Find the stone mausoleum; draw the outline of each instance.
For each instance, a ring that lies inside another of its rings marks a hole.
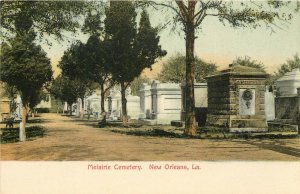
[[[152,125],[159,124],[169,124],[173,121],[179,121],[180,119],[181,107],[182,109],[181,100],[181,91],[180,84],[176,83],[161,83],[155,80],[149,85],[144,84],[140,92],[141,101],[140,106],[140,120],[145,123]]]
[[[281,123],[294,124],[300,124],[300,90],[300,70],[298,69],[294,69],[293,71],[286,73],[283,77],[279,78],[276,82],[277,91],[277,95],[275,99],[275,113],[276,121],[280,121]]]
[[[262,132],[267,131],[267,125],[265,113],[265,80],[268,74],[258,69],[236,65],[225,70],[218,74],[207,77],[208,95],[208,112],[206,125],[211,125],[220,127],[225,130],[231,132]]]
[[[158,81],[153,81],[151,85],[151,119],[156,120],[156,124],[169,124],[173,120],[180,120],[181,104],[181,91],[180,84],[174,83],[161,83]]]

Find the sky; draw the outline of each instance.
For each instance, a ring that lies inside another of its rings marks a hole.
[[[296,53],[300,54],[300,12],[298,12],[288,24],[277,23],[281,26],[281,29],[275,27],[275,33],[273,33],[264,26],[256,29],[242,28],[235,29],[230,27],[229,25],[225,26],[214,17],[207,17],[203,22],[200,30],[197,31],[197,38],[195,42],[195,54],[199,57],[206,61],[215,63],[219,69],[225,69],[232,61],[238,57],[248,56],[255,60],[264,64],[268,73],[273,73],[288,59],[293,57]],[[168,54],[163,58],[153,65],[153,71],[146,70],[143,74],[151,78],[155,78],[158,72],[160,72],[162,65],[169,57],[178,53],[185,54],[185,43],[184,36],[179,27],[176,31],[172,30],[173,23],[170,23],[167,28],[160,32],[160,43],[162,48],[166,50]],[[53,46],[51,47],[44,45],[42,46],[51,60],[54,71],[55,71],[55,77],[59,72],[56,67],[61,57],[70,44],[66,41],[61,43],[60,44],[53,40]],[[153,26],[164,24],[171,13],[164,13],[153,10],[149,10],[150,19]],[[69,37],[69,40],[79,39],[84,42],[88,39],[86,35],[79,34],[75,37],[69,33],[65,33],[66,37]]]

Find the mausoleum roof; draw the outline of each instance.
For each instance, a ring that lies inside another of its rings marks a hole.
[[[287,73],[282,77],[277,80],[277,82],[286,81],[296,81],[296,80],[300,81],[300,69],[296,68],[298,69],[293,69],[292,71]]]
[[[261,69],[257,68],[250,67],[246,66],[239,65],[235,65],[233,66],[228,68],[220,72],[225,73],[229,72],[244,73],[244,72],[251,73],[264,73],[265,75],[265,71]]]
[[[221,73],[212,75],[205,78],[209,78],[217,76],[233,75],[246,76],[250,76],[257,77],[255,76],[262,77],[266,77],[267,75],[267,74],[264,70],[257,68],[250,67],[239,65],[235,65],[221,71]]]
[[[277,90],[280,96],[284,96],[295,95],[297,94],[297,88],[299,88],[300,86],[300,69],[294,69],[290,72],[286,73],[283,77],[279,78],[276,82]]]

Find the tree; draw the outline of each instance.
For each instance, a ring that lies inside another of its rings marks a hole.
[[[283,64],[280,67],[275,74],[271,75],[267,81],[267,85],[271,86],[275,85],[276,80],[283,76],[288,72],[290,72],[294,69],[299,68],[300,70],[300,59],[298,55],[298,53],[296,53],[293,57],[292,59],[287,59],[287,61]]]
[[[0,36],[6,40],[8,40],[12,37],[18,32],[17,25],[21,25],[22,27],[31,28],[37,33],[40,38],[42,38],[46,35],[53,35],[60,40],[64,38],[62,30],[68,31],[75,32],[80,25],[80,15],[84,14],[92,9],[91,5],[82,1],[25,1],[1,1],[0,3],[1,25]]]
[[[144,82],[145,83],[150,84],[150,79],[144,76],[138,76],[140,77],[136,77],[130,84],[131,91],[132,95],[137,95],[135,96],[139,95],[139,91],[141,88]]]
[[[184,81],[186,76],[185,73],[186,72],[185,65],[185,56],[184,56],[180,54],[177,54],[169,58],[167,62],[163,64],[163,67],[160,74],[158,76],[158,80],[159,80],[163,82],[168,82],[181,83],[183,79]],[[215,64],[211,63],[207,63],[200,59],[196,57],[195,58],[195,73],[196,71],[195,77],[196,81],[201,82],[205,82],[205,77],[209,75],[211,75],[217,72],[217,67]]]
[[[85,20],[84,26],[83,26],[82,30],[84,33],[91,34],[86,44],[87,54],[88,52],[87,58],[89,63],[94,63],[94,68],[92,69],[93,75],[93,80],[100,85],[101,96],[101,100],[100,104],[101,106],[101,110],[102,120],[100,121],[103,126],[106,122],[106,115],[104,103],[105,101],[105,95],[109,90],[115,83],[112,79],[107,67],[107,66],[111,65],[107,61],[106,57],[107,55],[107,48],[105,38],[103,23],[101,19],[102,15],[102,10],[100,5],[99,9],[92,13],[89,13]]]
[[[298,53],[293,56],[293,59],[287,59],[286,63],[282,64],[280,68],[276,74],[276,76],[280,77],[287,73],[287,72],[291,72],[294,69],[299,68],[300,70],[300,59],[298,55]]]
[[[101,41],[99,37],[95,34],[91,36],[90,37],[85,45],[86,49],[86,54],[85,59],[86,63],[90,63],[86,66],[88,67],[91,74],[90,77],[92,80],[100,85],[101,95],[101,115],[103,115],[101,123],[105,125],[105,108],[104,104],[105,100],[105,95],[110,88],[114,85],[114,81],[111,78],[108,65],[109,66],[110,65],[107,61],[106,56],[110,53],[107,53],[107,50],[106,41]]]
[[[76,102],[77,100],[78,95],[77,92],[78,88],[76,87],[78,86],[77,83],[71,80],[67,77],[60,75],[54,80],[53,81],[50,90],[50,92],[54,97],[55,98],[61,101],[62,103],[67,102],[69,113],[70,115],[72,112],[72,104]]]
[[[244,66],[251,67],[258,69],[259,69],[265,72],[265,66],[260,62],[255,61],[257,60],[252,60],[250,57],[246,56],[244,58],[240,57],[236,58],[232,63],[231,65],[230,63],[230,67],[232,67],[238,65]]]
[[[45,84],[47,82],[51,81],[52,75],[52,71],[51,67],[50,62],[42,48],[34,43],[35,35],[33,31],[29,29],[20,30],[16,37],[11,42],[11,47],[6,49],[1,52],[1,56],[0,77],[1,81],[6,82],[8,85],[13,86],[18,90],[21,96],[23,105],[22,112],[22,123],[20,126],[20,141],[25,141],[26,139],[25,129],[27,113],[29,105],[33,103],[37,97],[38,93]]]
[[[72,44],[70,48],[66,51],[64,53],[61,60],[58,65],[61,68],[62,72],[62,76],[67,77],[76,84],[77,90],[76,92],[81,101],[82,104],[80,112],[80,117],[83,118],[84,114],[84,98],[89,88],[92,84],[92,76],[94,76],[93,70],[94,66],[93,67],[94,63],[91,63],[87,62],[90,58],[86,58],[87,54],[87,51],[85,46],[82,42],[78,41],[77,42]]]
[[[112,1],[105,11],[106,17],[104,21],[107,45],[109,49],[108,55],[109,71],[112,75],[112,79],[121,84],[122,115],[123,125],[128,128],[128,122],[126,100],[125,92],[128,86],[134,79],[136,77],[140,75],[143,69],[150,68],[157,58],[165,55],[167,53],[158,45],[159,41],[159,36],[157,36],[157,30],[151,27],[148,14],[144,11],[142,12],[138,30],[135,23],[136,15],[134,4],[128,1]]]
[[[193,85],[195,76],[194,49],[194,45],[196,37],[196,30],[202,27],[204,19],[208,17],[217,17],[224,25],[229,24],[233,27],[245,27],[256,28],[265,25],[272,30],[277,27],[276,21],[284,22],[292,18],[291,12],[297,10],[300,5],[298,2],[295,10],[291,9],[289,13],[284,13],[280,12],[279,8],[290,4],[290,2],[278,1],[276,0],[260,2],[252,1],[246,2],[224,1],[221,0],[217,1],[196,1],[188,0],[190,1],[176,0],[168,3],[152,1],[138,1],[137,4],[143,6],[154,6],[157,10],[157,6],[167,8],[174,13],[175,24],[180,24],[185,35],[186,53],[186,82],[187,86],[186,93],[186,107],[185,134],[195,136],[196,134],[195,108],[194,91]]]
[[[1,25],[0,34],[2,41],[10,43],[11,47],[7,53],[1,54],[2,61],[1,68],[1,80],[16,87],[21,93],[23,103],[22,118],[22,122],[20,126],[20,141],[25,141],[26,139],[25,129],[27,110],[29,101],[36,95],[38,90],[42,87],[45,82],[49,81],[52,74],[50,63],[50,61],[40,47],[33,43],[33,42],[37,34],[40,40],[42,40],[44,35],[53,35],[59,40],[63,40],[62,30],[70,31],[74,32],[79,25],[79,15],[85,12],[87,7],[85,2],[73,2],[69,1],[63,2],[56,1],[56,2],[47,1],[43,2],[39,1],[1,1],[0,5]]]

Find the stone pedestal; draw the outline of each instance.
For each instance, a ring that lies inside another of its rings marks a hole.
[[[265,80],[267,75],[261,71],[253,68],[238,66],[238,65],[223,71],[219,74],[207,77],[208,93],[208,106],[207,125],[211,125],[220,127],[231,132],[242,132],[249,131],[262,132],[267,131],[267,124],[265,114],[265,100],[264,96],[265,90]]]

